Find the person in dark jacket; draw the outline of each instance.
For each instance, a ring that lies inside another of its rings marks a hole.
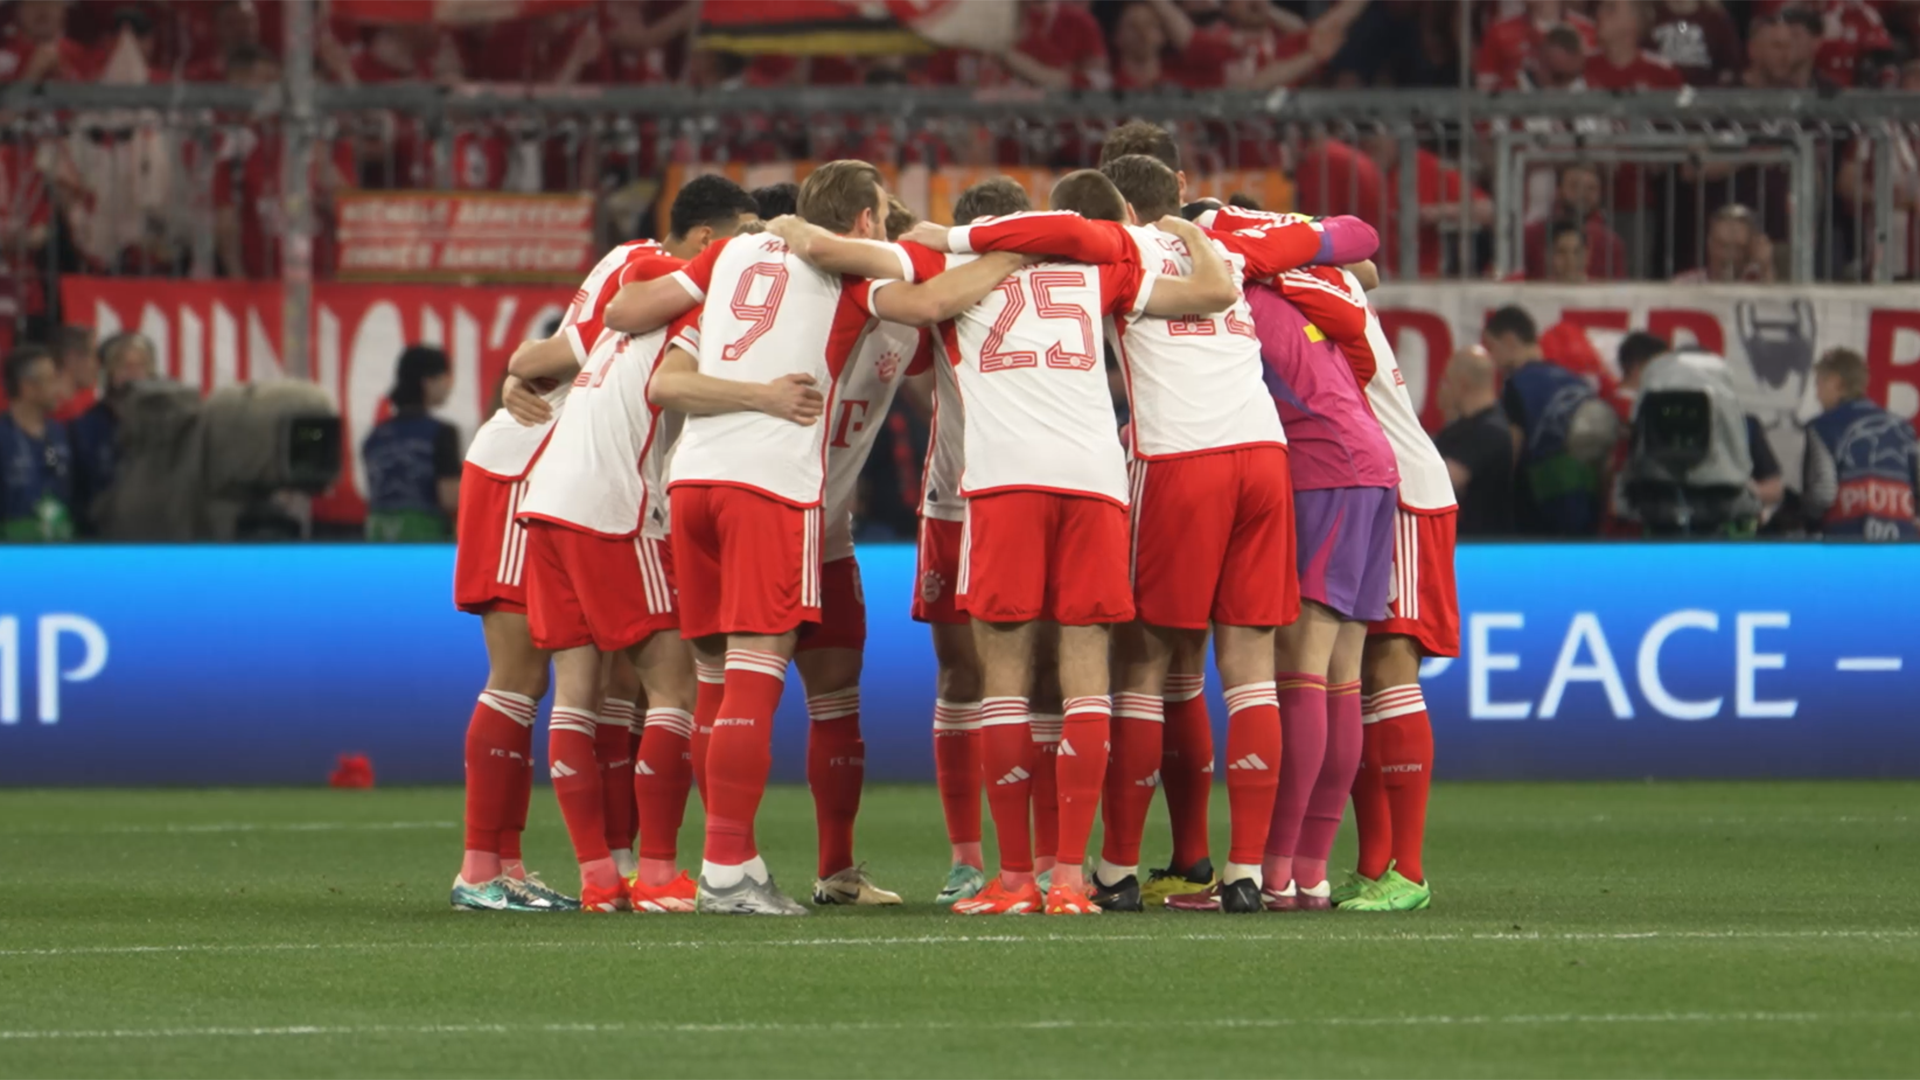
[[[119,411],[131,385],[157,377],[157,366],[153,344],[146,336],[137,332],[121,332],[106,339],[99,348],[99,368],[104,384],[97,399],[68,425],[74,459],[73,504],[80,534],[90,536],[98,532],[93,503],[113,484],[120,465],[119,429],[121,420]]]
[[[370,432],[361,449],[367,484],[367,539],[390,542],[443,541],[451,537],[451,522],[457,508],[462,459],[457,429],[429,413],[449,400],[453,383],[449,357],[437,347],[410,345],[399,357],[395,384],[388,397],[393,413]]]
[[[4,361],[4,386],[9,406],[0,415],[0,538],[9,541],[63,540],[72,538],[72,456],[66,426],[51,418],[65,395],[57,362],[50,350],[36,344],[13,348]]]
[[[1816,391],[1824,411],[1808,424],[1802,502],[1810,529],[1829,535],[1875,540],[1910,541],[1920,537],[1916,521],[1916,501],[1920,499],[1920,453],[1912,425],[1866,398],[1867,364],[1859,352],[1837,347],[1824,354],[1814,366]]]

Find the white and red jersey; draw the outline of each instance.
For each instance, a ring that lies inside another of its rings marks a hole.
[[[1260,344],[1243,294],[1223,314],[1172,319],[1112,315],[1107,326],[1120,354],[1131,406],[1133,455],[1143,460],[1189,456],[1246,446],[1286,444],[1285,433],[1264,384]],[[1074,214],[1017,215],[951,230],[950,243],[957,250],[1008,250],[1034,254],[1061,254],[1086,262],[1134,262],[1161,275],[1190,275],[1193,261],[1183,241],[1156,228],[1087,220]],[[1267,278],[1306,263],[1320,253],[1321,229],[1302,219],[1276,219],[1239,232],[1213,235],[1214,243],[1233,274],[1237,293],[1247,278]]]
[[[836,384],[833,411],[823,421],[828,427],[823,562],[831,562],[854,555],[853,516],[860,475],[884,424],[903,379],[927,367],[930,356],[930,334],[922,329],[880,320],[868,334],[842,372]]]
[[[1399,504],[1414,511],[1435,511],[1456,507],[1456,498],[1446,464],[1419,420],[1400,368],[1379,320],[1356,277],[1344,270],[1330,267],[1311,267],[1288,274],[1283,292],[1337,346],[1353,370],[1369,408],[1391,446],[1399,474]]]
[[[767,382],[795,373],[812,375],[826,399],[828,417],[837,410],[837,379],[874,325],[871,294],[884,283],[823,272],[790,253],[778,236],[759,234],[715,243],[673,277],[703,306],[700,322],[699,372],[712,377],[736,381]],[[820,506],[824,498],[828,422],[802,426],[756,411],[689,417],[671,462],[669,483],[741,486],[800,508]],[[902,275],[911,281],[914,268],[903,260]]]
[[[504,409],[498,410],[478,428],[464,460],[490,475],[513,481],[527,475],[548,439],[571,386],[564,383],[543,396],[557,418],[539,426],[522,426]],[[622,285],[621,272],[631,260],[644,256],[666,256],[663,248],[652,240],[639,240],[613,247],[595,266],[576,293],[561,321],[562,332],[573,349],[576,361],[584,366],[589,349],[603,330],[604,311]]]
[[[603,329],[575,381],[567,409],[555,422],[552,436],[530,473],[518,516],[522,520],[538,520],[616,540],[642,534],[656,539],[666,537],[669,525],[662,482],[661,410],[648,401],[648,386],[671,341],[693,350],[697,317],[690,312],[672,326],[635,336]]]
[[[991,295],[938,328],[946,361],[955,367],[964,415],[964,469],[960,493],[969,498],[998,491],[1025,490],[1098,497],[1124,507],[1130,498],[1125,453],[1115,435],[1117,422],[1106,378],[1101,321],[1109,312],[1135,318],[1144,309],[1157,274],[1134,261],[1094,265],[1061,261],[1024,267],[1003,280]],[[901,244],[922,279],[977,257],[969,254],[941,255],[915,244]]]
[[[956,522],[965,521],[966,498],[960,493],[964,470],[964,406],[960,396],[956,369],[951,362],[932,363],[933,381],[933,415],[926,458],[923,468],[921,515],[925,518]]]

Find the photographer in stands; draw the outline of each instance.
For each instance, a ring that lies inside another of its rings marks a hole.
[[[1501,401],[1515,449],[1515,531],[1525,535],[1591,537],[1598,533],[1603,490],[1602,470],[1617,438],[1618,424],[1613,412],[1586,380],[1544,357],[1533,318],[1521,307],[1507,306],[1490,316],[1483,332],[1483,345],[1506,379]]]
[[[22,345],[12,350],[5,359],[4,386],[9,404],[6,412],[0,415],[0,537],[8,541],[64,540],[72,538],[72,455],[65,426],[51,417],[64,399],[61,373],[52,353],[41,345]]]
[[[451,538],[449,523],[457,509],[462,459],[459,434],[453,426],[430,415],[430,411],[443,405],[451,395],[453,380],[448,354],[436,347],[410,345],[398,360],[395,384],[388,397],[394,413],[375,427],[363,444],[362,455],[368,486],[367,538],[387,542],[441,541]]]
[[[1811,531],[1870,540],[1915,540],[1916,495],[1920,495],[1920,455],[1911,425],[1866,399],[1867,365],[1860,352],[1836,347],[1822,356],[1815,365],[1816,394],[1824,411],[1807,425],[1803,502]]]

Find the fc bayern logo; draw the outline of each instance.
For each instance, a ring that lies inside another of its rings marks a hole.
[[[899,370],[902,357],[897,351],[889,350],[880,357],[877,364],[877,375],[882,382],[891,382]]]
[[[939,573],[933,570],[927,570],[923,576],[921,584],[921,595],[924,602],[933,603],[937,601],[943,592],[944,583]]]

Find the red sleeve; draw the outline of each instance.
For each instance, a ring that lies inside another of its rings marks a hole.
[[[711,282],[713,267],[729,240],[723,239],[712,242],[692,261],[673,274],[686,287],[697,301],[703,301]]]
[[[1249,280],[1262,280],[1312,262],[1319,253],[1323,237],[1320,230],[1306,221],[1283,222],[1275,221],[1231,232],[1212,232],[1208,235],[1231,252],[1241,255],[1246,260],[1245,277]]]
[[[947,267],[947,259],[945,254],[935,251],[920,244],[911,242],[903,242],[897,245],[907,256],[912,267],[914,282],[924,282],[944,272]]]
[[[1133,314],[1139,302],[1141,291],[1147,279],[1139,260],[1135,258],[1130,260],[1104,263],[1096,267],[1100,281],[1102,313],[1125,316]]]
[[[919,333],[916,349],[905,373],[909,377],[917,375],[931,368],[933,360],[932,335],[930,329],[922,328]]]
[[[1174,65],[1182,84],[1192,88],[1218,87],[1224,84],[1226,68],[1242,58],[1242,50],[1227,31],[1202,29],[1194,34]]]
[[[1122,225],[1107,221],[1092,221],[1070,212],[1043,212],[1015,215],[970,225],[958,226],[950,231],[950,242],[955,249],[974,252],[1011,251],[1035,255],[1053,256],[1090,264],[1114,263],[1129,260],[1138,262],[1138,247]]]
[[[1353,294],[1342,271],[1326,267],[1311,267],[1274,279],[1275,288],[1333,342],[1342,346],[1365,342],[1366,310],[1364,298]]]
[[[626,263],[616,278],[617,286],[638,282],[648,281],[669,275],[689,265],[686,261],[655,251],[637,255]]]
[[[564,333],[575,348],[576,358],[583,366],[588,353],[603,331],[605,311],[622,286],[632,282],[649,280],[676,272],[683,265],[680,260],[651,251],[634,254],[622,265],[621,270],[604,281],[595,294],[585,297],[585,305],[578,307],[574,318],[565,326]]]
[[[871,303],[877,280],[843,274],[841,303],[842,307],[850,306],[870,318],[878,318]],[[883,281],[890,281],[895,279],[879,279]]]

